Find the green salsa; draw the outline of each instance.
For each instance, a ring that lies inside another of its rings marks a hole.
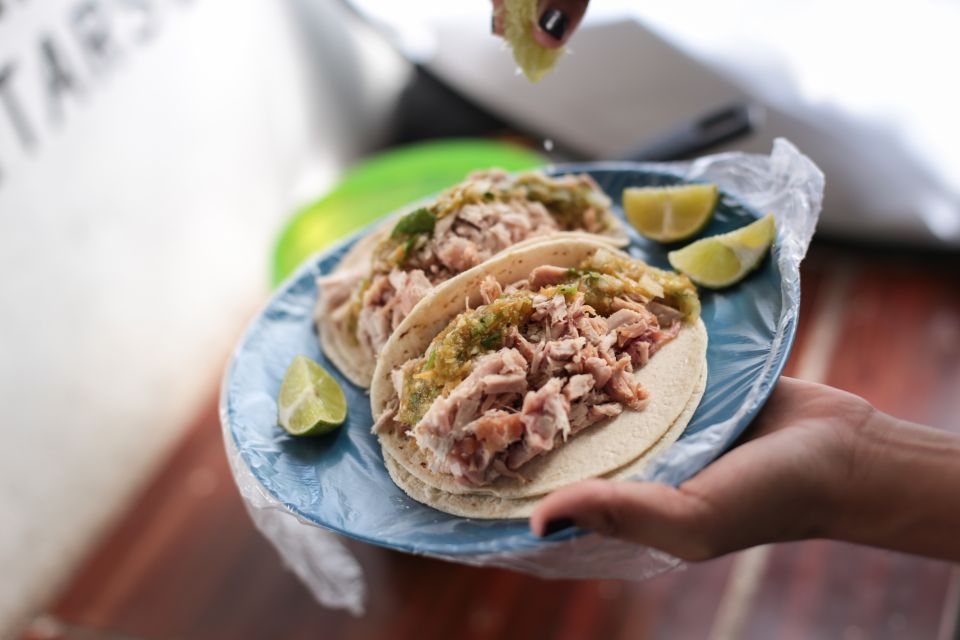
[[[538,292],[520,290],[504,294],[489,304],[461,313],[431,342],[426,355],[406,368],[397,420],[411,426],[415,425],[438,396],[447,394],[468,376],[476,359],[481,355],[501,349],[505,336],[511,327],[521,328],[532,316],[534,298],[539,295],[550,298],[562,294],[569,303],[579,294],[583,295],[585,303],[605,317],[612,313],[614,298],[625,298],[642,303],[657,300],[680,310],[689,322],[698,316],[700,307],[695,287],[688,278],[604,251],[599,251],[575,268],[568,269],[563,282],[542,288]]]
[[[543,204],[562,230],[575,230],[585,228],[587,211],[592,210],[601,230],[606,229],[608,219],[603,215],[609,205],[609,200],[595,188],[588,179],[581,177],[550,178],[535,172],[527,172],[513,178],[496,180],[479,177],[465,181],[442,193],[434,203],[406,215],[399,220],[388,237],[384,238],[374,250],[373,273],[386,273],[396,267],[404,268],[415,251],[427,241],[434,231],[437,222],[470,204],[523,200],[539,202]]]
[[[598,215],[607,209],[609,202],[605,196],[597,191],[588,180],[571,177],[564,181],[551,180],[540,174],[531,172],[519,175],[515,183],[515,188],[525,199],[539,202],[545,206],[562,230],[577,230],[586,227],[585,216],[592,208],[602,231],[607,229],[608,218]]]
[[[402,217],[394,227],[389,236],[380,241],[374,251],[373,258],[373,272],[387,273],[395,266],[402,267],[415,250],[425,242],[433,232],[438,218],[434,212],[427,208],[420,208]]]
[[[679,310],[689,322],[699,318],[701,307],[696,288],[690,279],[682,274],[653,267],[639,260],[635,260],[606,251],[598,251],[582,263],[577,271],[588,274],[602,274],[611,278],[600,287],[607,295],[593,301],[587,293],[587,302],[603,315],[603,300],[611,301],[613,297],[628,297],[639,296],[649,301],[654,299]],[[608,293],[615,293],[611,298]]]
[[[534,292],[523,290],[501,296],[489,304],[462,313],[447,326],[431,343],[426,356],[419,365],[407,369],[398,416],[400,421],[412,426],[418,422],[435,398],[453,388],[469,375],[473,363],[479,355],[497,350],[502,347],[504,338],[509,328],[521,326],[532,315]]]

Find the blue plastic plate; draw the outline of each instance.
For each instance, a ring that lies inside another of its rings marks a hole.
[[[520,550],[548,543],[534,538],[523,520],[471,520],[448,515],[413,501],[392,483],[385,469],[377,440],[370,432],[372,422],[367,392],[349,383],[322,354],[311,318],[316,298],[315,277],[333,270],[356,237],[308,261],[278,290],[247,331],[228,366],[223,387],[221,414],[244,462],[267,491],[299,517],[336,532],[366,542],[409,552],[451,556]],[[795,332],[795,319],[788,322],[785,344],[773,366],[765,366],[782,312],[782,280],[775,260],[768,257],[759,269],[734,288],[719,292],[701,291],[702,315],[709,334],[707,387],[702,402],[680,440],[732,417],[745,401],[749,387],[760,379],[764,401],[781,371]],[[311,439],[290,438],[277,424],[276,396],[288,363],[299,353],[314,359],[336,376],[347,396],[349,408],[347,422],[333,434]],[[620,193],[626,186],[667,185],[682,182],[678,177],[629,165],[608,166],[587,164],[560,168],[555,173],[588,172],[615,202],[618,216]],[[759,217],[757,213],[725,194],[704,236],[735,229]],[[635,236],[628,251],[657,266],[668,267],[666,252],[671,249]],[[744,429],[763,402],[759,403],[737,422],[734,437]],[[683,478],[692,476],[706,463],[701,455],[700,462],[680,467]],[[714,457],[733,440],[729,436],[709,457]],[[672,465],[672,479],[676,481],[677,465]]]

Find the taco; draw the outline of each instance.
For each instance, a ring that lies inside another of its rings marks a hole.
[[[593,234],[621,247],[628,240],[622,224],[609,211],[610,201],[588,175],[549,177],[534,171],[513,176],[498,169],[473,174],[434,201],[392,218],[352,247],[335,271],[318,279],[319,297],[315,317],[323,351],[351,381],[360,386],[369,386],[377,356],[395,329],[423,298],[437,285],[477,265],[504,250],[530,240],[558,234]]]
[[[391,478],[411,497],[441,510],[474,518],[525,516],[539,497],[565,484],[591,477],[620,477],[638,472],[649,457],[678,437],[698,405],[705,386],[707,337],[696,289],[686,276],[654,268],[593,238],[551,238],[506,252],[438,287],[401,323],[380,354],[370,391],[374,425]]]

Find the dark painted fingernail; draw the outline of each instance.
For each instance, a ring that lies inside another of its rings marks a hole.
[[[563,530],[571,528],[575,526],[575,523],[573,519],[567,517],[563,517],[548,521],[545,526],[541,537],[550,536]]]
[[[557,40],[561,40],[565,34],[568,24],[568,19],[565,13],[557,9],[548,9],[541,17],[538,23],[541,29]]]

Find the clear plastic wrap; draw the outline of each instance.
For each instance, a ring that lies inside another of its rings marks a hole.
[[[471,521],[441,514],[399,495],[385,474],[375,441],[368,433],[352,433],[338,444],[292,444],[274,424],[276,388],[291,355],[308,348],[313,295],[312,279],[340,256],[352,240],[311,261],[285,284],[252,325],[232,358],[223,382],[220,411],[229,463],[253,522],[323,605],[363,612],[366,592],[362,566],[334,530],[361,540],[470,565],[501,566],[550,578],[610,578],[643,580],[683,564],[660,551],[580,532],[560,536],[560,540],[538,540],[526,531],[525,522]],[[643,479],[677,485],[687,479],[729,447],[766,400],[790,351],[799,310],[799,267],[811,239],[822,204],[824,177],[815,165],[786,140],[777,139],[769,156],[729,152],[682,163],[631,164],[601,163],[552,170],[590,170],[615,201],[632,176],[642,174],[659,185],[688,180],[715,182],[726,194],[708,233],[742,224],[741,216],[773,212],[779,231],[771,262],[747,284],[732,292],[705,295],[705,321],[710,332],[708,392],[683,436],[647,467]],[[370,481],[366,486],[347,483],[330,468],[321,473],[315,468],[323,458],[335,458],[354,477]],[[636,238],[629,251],[654,263],[665,261],[659,250]],[[369,424],[369,408],[358,402],[349,405],[356,424]],[[272,334],[265,329],[279,326],[283,331]],[[338,512],[329,518],[324,510]]]

